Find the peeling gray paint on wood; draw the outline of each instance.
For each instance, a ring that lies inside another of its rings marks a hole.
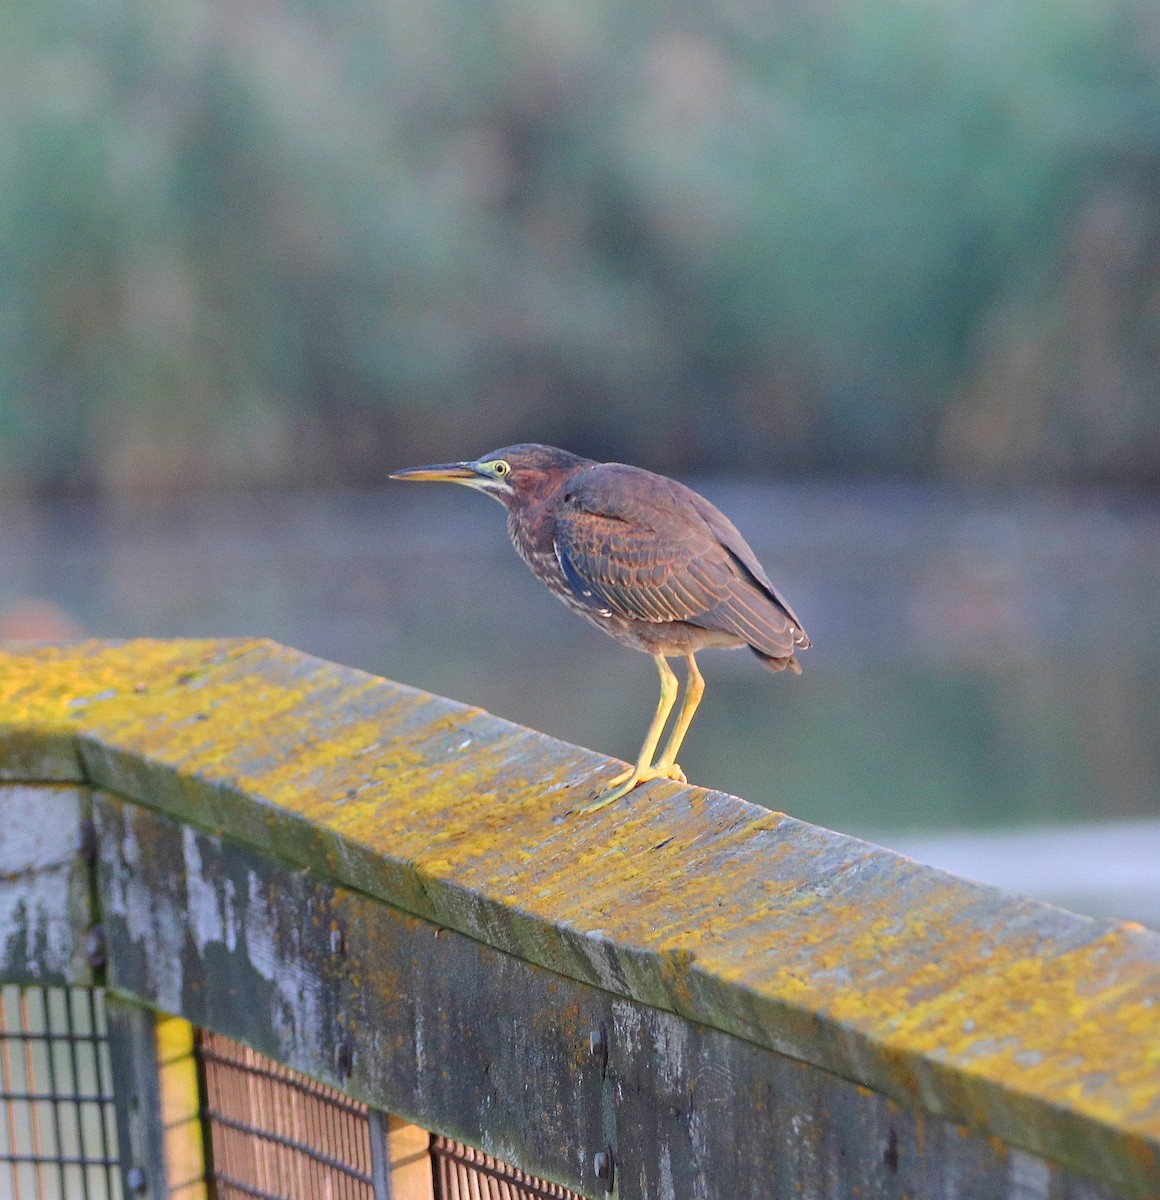
[[[82,856],[82,822],[88,818],[88,789],[66,786],[0,784],[0,981],[14,983],[58,984],[87,982],[93,976],[84,955],[86,933],[92,922],[89,869]]]
[[[375,1106],[461,1140],[594,1197],[606,1194],[593,1168],[594,1155],[611,1147],[616,1163],[616,1194],[626,1200],[742,1200],[772,1197],[985,1200],[1111,1200],[1119,1193],[938,1118],[914,1114],[878,1093],[718,1030],[566,978],[375,900],[99,792],[93,808],[100,836],[99,883],[107,902],[110,986],[244,1042]],[[605,1030],[608,1057],[590,1050],[590,1033]]]

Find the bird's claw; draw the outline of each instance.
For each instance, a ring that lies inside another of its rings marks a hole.
[[[674,763],[665,765],[659,764],[645,768],[631,767],[619,773],[610,780],[595,800],[577,810],[582,815],[598,811],[626,795],[640,784],[656,779],[668,779],[687,784],[687,777],[679,765]]]

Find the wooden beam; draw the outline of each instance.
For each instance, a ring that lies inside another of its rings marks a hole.
[[[591,1197],[607,1194],[599,1159],[615,1164],[617,1194],[625,1200],[672,1196],[675,1180],[705,1200],[741,1200],[800,1195],[987,1197],[991,1200],[1104,1200],[1117,1193],[962,1126],[909,1110],[876,1092],[747,1041],[567,978],[214,835],[193,831],[170,819],[98,792],[94,802],[100,837],[99,885],[108,905],[109,986],[235,1039],[382,1110],[392,1111],[388,1136],[393,1200],[431,1200],[426,1128],[435,1130]]]

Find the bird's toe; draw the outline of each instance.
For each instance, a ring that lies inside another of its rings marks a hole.
[[[597,811],[626,795],[640,784],[657,779],[666,779],[687,784],[687,777],[678,764],[659,764],[645,768],[633,767],[619,773],[607,782],[605,786],[593,801],[575,811],[581,814],[586,814]]]
[[[629,766],[622,771],[618,773],[606,782],[606,790],[611,790],[626,782],[632,778],[637,768]]]

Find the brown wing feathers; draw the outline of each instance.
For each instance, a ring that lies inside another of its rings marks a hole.
[[[611,610],[627,618],[657,622],[683,621],[705,628],[732,633],[746,640],[761,657],[775,660],[777,667],[808,641],[799,623],[769,581],[749,546],[728,519],[700,496],[676,482],[619,464],[604,464],[584,472],[571,482],[556,519],[556,548],[571,582],[593,590]]]
[[[656,544],[652,533],[622,520],[598,514],[585,514],[583,519],[558,519],[556,539],[560,555],[570,563],[578,576],[619,616],[658,622],[688,619],[716,602],[716,596],[695,594],[696,583],[687,573],[688,562],[682,546]]]
[[[719,580],[719,590],[725,593],[719,603],[701,615],[691,618],[691,622],[706,628],[732,632],[745,639],[757,653],[776,659],[788,658],[794,651],[798,628],[774,599],[748,579],[731,569],[714,564]],[[703,569],[703,564],[695,564],[693,571]]]

